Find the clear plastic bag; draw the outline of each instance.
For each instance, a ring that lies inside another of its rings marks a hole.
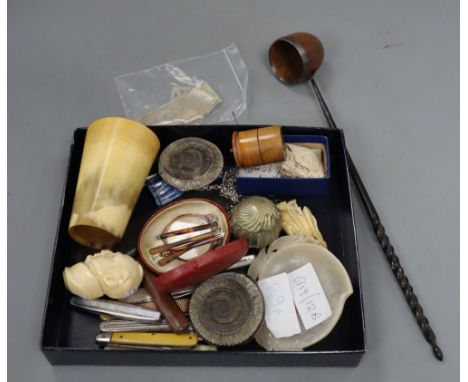
[[[118,76],[115,80],[124,110],[126,116],[132,119],[138,120],[148,125],[153,124],[161,125],[206,124],[214,124],[232,122],[246,109],[246,97],[248,77],[248,72],[236,45],[232,45],[220,51],[206,55],[168,63],[137,72]]]

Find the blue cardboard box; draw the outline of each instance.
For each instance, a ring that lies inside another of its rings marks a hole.
[[[237,192],[242,195],[313,195],[320,196],[327,195],[331,175],[330,170],[330,157],[328,139],[326,136],[318,135],[283,135],[285,143],[318,143],[323,144],[323,159],[326,176],[321,178],[298,178],[276,177],[268,177],[270,173],[274,172],[273,165],[262,166],[255,168],[255,173],[260,174],[258,177],[248,176],[242,176],[241,169],[238,169],[237,186]],[[261,175],[262,171],[267,175]]]

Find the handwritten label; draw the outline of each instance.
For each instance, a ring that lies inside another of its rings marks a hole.
[[[275,163],[271,164],[248,168],[243,168],[239,169],[238,174],[239,177],[267,178],[280,178],[280,172],[282,163]]]
[[[258,285],[263,295],[265,303],[265,320],[267,326],[275,338],[289,337],[301,332],[300,326],[294,305],[293,296],[291,292],[290,282],[287,273],[282,273],[271,277],[259,280]]]
[[[307,263],[307,264],[289,273],[288,274],[289,281],[294,301],[302,322],[306,330],[319,324],[331,316],[332,312],[329,303],[320,283],[317,275],[311,263]]]

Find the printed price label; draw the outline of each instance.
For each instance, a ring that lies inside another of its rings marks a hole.
[[[295,304],[305,329],[311,328],[319,324],[331,316],[332,312],[329,303],[314,269],[311,263],[307,263],[307,264],[289,273],[288,276],[291,289]]]
[[[258,285],[263,295],[265,303],[265,320],[267,326],[275,338],[289,337],[301,332],[300,326],[294,305],[293,297],[288,276],[285,272],[271,277],[259,280]]]

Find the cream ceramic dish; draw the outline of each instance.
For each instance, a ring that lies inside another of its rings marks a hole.
[[[320,341],[330,333],[337,323],[342,313],[344,305],[347,299],[353,292],[351,281],[343,265],[333,254],[326,249],[318,245],[310,243],[295,243],[288,245],[288,242],[295,242],[292,238],[285,239],[281,238],[282,242],[277,247],[277,251],[266,255],[266,259],[259,273],[259,280],[273,276],[284,272],[288,273],[308,263],[313,265],[329,303],[332,312],[332,316],[315,327],[305,330],[301,322],[301,333],[285,338],[276,338],[272,335],[264,320],[255,336],[257,343],[268,351],[300,351]],[[276,246],[274,242],[271,247]]]
[[[153,271],[159,273],[165,273],[190,260],[206,252],[214,247],[214,243],[203,245],[189,250],[181,256],[167,264],[162,266],[158,264],[159,260],[163,258],[162,254],[150,255],[149,250],[154,247],[210,232],[207,230],[192,232],[163,240],[159,240],[155,237],[163,233],[206,224],[209,219],[216,221],[219,228],[223,233],[223,237],[219,241],[219,245],[224,245],[229,241],[231,230],[229,219],[227,214],[223,208],[216,203],[206,199],[195,198],[182,200],[172,203],[160,209],[152,216],[148,220],[145,224],[140,234],[138,242],[138,248],[140,256],[144,263]]]

